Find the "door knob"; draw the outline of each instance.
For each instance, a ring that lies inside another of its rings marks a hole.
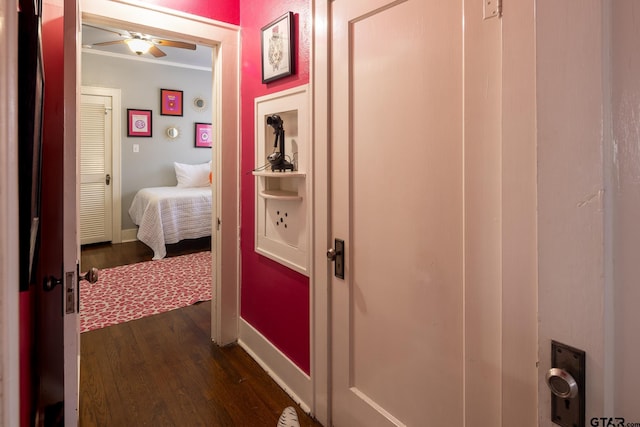
[[[106,183],[106,185],[109,185],[111,180],[111,178],[110,174],[107,174],[105,179]]]
[[[334,248],[329,248],[326,253],[328,260],[332,261],[336,261],[335,260],[338,254]]]
[[[578,384],[571,374],[565,370],[560,368],[551,368],[547,373],[545,377],[547,385],[553,394],[564,399],[570,399],[575,398],[578,394]]]
[[[99,277],[99,271],[96,267],[92,268],[88,271],[83,274],[79,275],[79,280],[85,280],[92,284],[97,282],[97,281]]]

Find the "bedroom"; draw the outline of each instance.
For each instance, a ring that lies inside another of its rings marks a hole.
[[[82,148],[87,154],[81,157],[81,205],[80,228],[82,245],[104,242],[118,243],[142,240],[154,251],[154,259],[162,258],[166,255],[165,245],[181,240],[208,237],[211,231],[210,198],[201,206],[192,206],[199,226],[184,229],[178,216],[176,221],[181,227],[164,233],[168,236],[166,243],[162,230],[151,229],[138,217],[129,213],[133,200],[140,189],[154,187],[183,187],[184,192],[198,192],[198,196],[209,187],[209,163],[212,158],[210,143],[195,143],[196,126],[206,128],[212,121],[212,106],[211,49],[205,46],[198,46],[196,50],[162,47],[166,56],[155,58],[150,55],[136,56],[122,43],[99,46],[93,44],[124,39],[116,33],[123,30],[84,24],[83,29],[82,79],[82,109],[83,125]],[[148,132],[132,132],[128,129],[129,121],[136,113],[148,118]],[[174,110],[160,109],[161,92],[168,97],[177,95],[180,106]],[[103,142],[93,136],[97,132],[104,135],[104,157],[100,156]],[[104,116],[105,127],[111,127],[103,133],[98,124]],[[192,173],[199,173],[197,183],[188,179]],[[140,223],[146,236],[137,235]],[[182,180],[177,183],[177,173]]]

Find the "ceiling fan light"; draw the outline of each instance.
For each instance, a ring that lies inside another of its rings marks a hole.
[[[126,42],[131,51],[139,55],[144,54],[148,52],[152,45],[150,41],[137,38],[126,40]]]

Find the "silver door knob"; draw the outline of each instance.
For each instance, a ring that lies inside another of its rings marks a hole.
[[[329,261],[335,261],[336,258],[338,254],[335,250],[334,248],[329,248],[331,249],[328,249],[326,254]]]
[[[85,280],[92,284],[97,282],[99,274],[98,275],[99,270],[98,269],[94,267],[85,273],[79,276],[79,280]]]
[[[552,368],[547,373],[545,378],[548,386],[552,393],[558,397],[566,399],[575,398],[578,394],[578,386],[576,381],[570,373],[563,369],[557,368]]]

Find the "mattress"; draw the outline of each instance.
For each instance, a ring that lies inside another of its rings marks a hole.
[[[151,248],[154,252],[153,260],[163,259],[166,255],[166,245],[176,243],[182,240],[211,236],[212,224],[212,189],[208,187],[152,187],[142,189],[137,192],[129,209],[129,213],[133,221],[138,227],[137,238]]]

